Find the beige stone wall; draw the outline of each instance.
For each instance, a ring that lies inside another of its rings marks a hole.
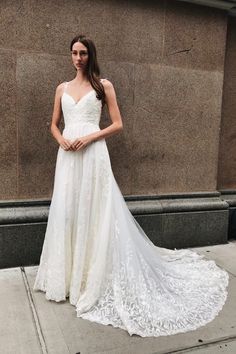
[[[59,83],[73,79],[75,72],[71,64],[69,45],[72,38],[79,33],[85,33],[94,39],[103,76],[111,80],[115,86],[125,128],[121,134],[107,139],[114,174],[123,194],[156,194],[201,191],[212,191],[216,189],[224,63],[227,21],[226,15],[221,11],[174,1],[158,1],[58,0],[0,1],[0,65],[1,105],[0,199],[20,199],[51,198],[58,145],[49,132],[55,89]],[[107,111],[102,116],[101,128],[108,123]]]
[[[225,64],[224,86],[222,108],[222,118],[221,133],[219,157],[219,164],[218,189],[236,189],[236,18],[229,19]]]

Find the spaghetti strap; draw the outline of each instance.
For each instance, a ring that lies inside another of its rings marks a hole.
[[[63,92],[66,92],[66,89],[68,85],[68,82],[64,82],[64,88]]]

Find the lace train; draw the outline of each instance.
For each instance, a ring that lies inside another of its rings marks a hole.
[[[76,310],[77,316],[92,321],[121,328],[127,330],[130,335],[137,334],[143,337],[169,335],[194,330],[213,320],[222,308],[227,298],[228,273],[218,267],[214,261],[204,260],[203,256],[189,250],[171,250],[154,246],[127,208],[116,183],[113,178],[113,200],[115,221],[112,240],[109,251],[108,271],[98,300],[90,309],[81,306],[79,301]]]

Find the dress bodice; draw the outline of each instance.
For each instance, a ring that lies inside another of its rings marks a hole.
[[[96,97],[97,94],[95,90],[93,89],[86,93],[80,100],[76,102],[73,97],[66,92],[67,87],[69,82],[66,82],[64,86],[64,91],[61,98],[61,102],[62,110],[64,118],[65,126],[66,127],[73,125],[77,125],[81,123],[89,123],[99,125],[101,114],[102,105],[102,101]]]

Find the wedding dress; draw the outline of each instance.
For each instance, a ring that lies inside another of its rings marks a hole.
[[[44,243],[33,289],[45,292],[46,299],[60,302],[69,297],[69,301],[75,308],[77,316],[91,321],[124,329],[131,335],[136,334],[143,337],[169,335],[193,330],[213,320],[222,308],[227,298],[228,273],[217,266],[214,261],[203,259],[203,256],[187,249],[171,250],[155,246],[134,218],[128,208],[112,172],[109,155],[105,139],[101,139],[78,151],[66,151],[59,147],[57,157],[53,191]],[[65,83],[61,102],[65,125],[62,135],[71,140],[98,131],[102,105],[96,96],[96,92],[93,88],[77,102],[66,92],[67,83]]]

